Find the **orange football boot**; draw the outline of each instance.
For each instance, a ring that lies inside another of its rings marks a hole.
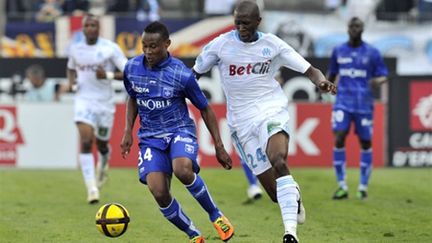
[[[219,217],[213,222],[213,225],[217,231],[222,241],[226,241],[225,242],[232,238],[234,234],[234,228],[227,218],[223,215]]]

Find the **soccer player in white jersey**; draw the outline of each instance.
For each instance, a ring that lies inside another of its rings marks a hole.
[[[258,32],[257,28],[260,23],[261,19],[258,7],[255,2],[243,1],[236,6],[234,13],[235,25],[236,29],[221,35],[205,46],[202,52],[198,57],[193,68],[198,77],[211,69],[214,65],[218,65],[221,76],[221,82],[227,101],[227,121],[238,153],[245,160],[256,175],[269,196],[274,202],[278,202],[280,207],[285,230],[282,242],[298,242],[297,231],[297,223],[305,222],[305,212],[301,200],[299,187],[290,173],[287,163],[289,137],[288,122],[289,118],[288,109],[288,101],[279,84],[274,78],[279,68],[283,66],[304,74],[323,92],[336,93],[336,86],[327,80],[321,71],[315,68],[286,43],[274,35]]]
[[[127,59],[117,44],[105,39],[99,37],[99,21],[97,17],[93,15],[87,15],[83,20],[83,31],[86,39],[81,42],[75,43],[71,46],[67,66],[67,75],[71,86],[76,84],[75,105],[75,111],[74,120],[77,126],[79,132],[81,149],[79,159],[84,179],[88,192],[88,202],[91,204],[99,202],[99,189],[107,178],[108,161],[110,156],[110,152],[109,141],[113,124],[115,108],[114,99],[114,92],[111,83],[114,79],[119,80],[123,80],[123,72]],[[95,172],[94,158],[92,154],[92,146],[95,139],[98,152],[98,161]],[[119,70],[115,73],[115,67]]]

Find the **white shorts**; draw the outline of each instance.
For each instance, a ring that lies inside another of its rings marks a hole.
[[[75,98],[74,117],[74,122],[82,122],[90,125],[94,128],[95,132],[95,136],[99,139],[104,141],[108,141],[111,136],[114,118],[115,108],[115,104],[111,102],[106,102],[94,101],[85,99],[81,99]]]
[[[268,114],[264,114],[261,116],[244,123],[242,126],[234,127],[230,127],[231,133],[236,150],[239,155],[248,165],[255,175],[259,175],[272,167],[272,166],[266,155],[266,149],[269,138],[273,135],[281,131],[283,131],[289,134],[289,115],[287,109],[283,109],[276,112]]]

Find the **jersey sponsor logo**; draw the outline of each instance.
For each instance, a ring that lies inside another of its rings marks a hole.
[[[148,100],[137,99],[137,104],[150,110],[162,110],[166,108],[171,106],[172,104],[171,100],[160,100],[146,99]]]
[[[149,93],[149,89],[146,87],[142,87],[136,86],[133,82],[132,84],[132,88],[135,92],[140,93]]]
[[[353,61],[354,60],[350,57],[338,57],[337,59],[337,63],[339,64],[343,64],[352,63]]]
[[[95,72],[98,68],[99,67],[106,67],[108,63],[108,61],[106,60],[100,63],[88,64],[76,64],[76,69],[78,69],[80,71],[93,71]]]
[[[373,124],[373,120],[364,118],[362,119],[361,120],[361,126],[366,126],[364,127],[372,126]]]
[[[257,74],[265,74],[269,73],[270,66],[271,60],[268,60],[264,62],[260,62],[252,64],[248,64],[245,66],[240,65],[238,66],[233,64],[229,65],[229,75],[232,76],[238,75],[240,76],[244,75]]]
[[[192,138],[188,137],[182,137],[179,135],[178,135],[174,138],[174,142],[172,143],[175,143],[179,141],[187,143],[191,143],[193,142]]]
[[[279,122],[273,121],[275,122],[271,121],[273,122],[269,122],[267,125],[267,130],[268,134],[271,134],[274,129],[280,129],[281,125],[281,123]]]
[[[367,71],[362,69],[346,68],[341,68],[339,74],[340,76],[344,76],[352,78],[366,78],[367,76]]]

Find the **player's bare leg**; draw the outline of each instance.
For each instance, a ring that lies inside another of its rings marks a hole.
[[[287,164],[288,149],[289,137],[287,133],[281,131],[271,136],[268,142],[266,152],[268,158],[272,165],[272,170],[276,179],[275,181],[276,195],[277,201],[281,209],[282,218],[284,225],[285,233],[283,238],[284,242],[298,242],[297,231],[297,223],[304,223],[305,217],[304,207],[302,205],[299,188],[293,177],[290,174]]]
[[[96,172],[97,186],[99,189],[105,184],[108,179],[108,175],[109,161],[111,153],[111,149],[109,144],[108,141],[104,141],[97,138],[96,142],[98,150],[98,160],[96,166]]]

